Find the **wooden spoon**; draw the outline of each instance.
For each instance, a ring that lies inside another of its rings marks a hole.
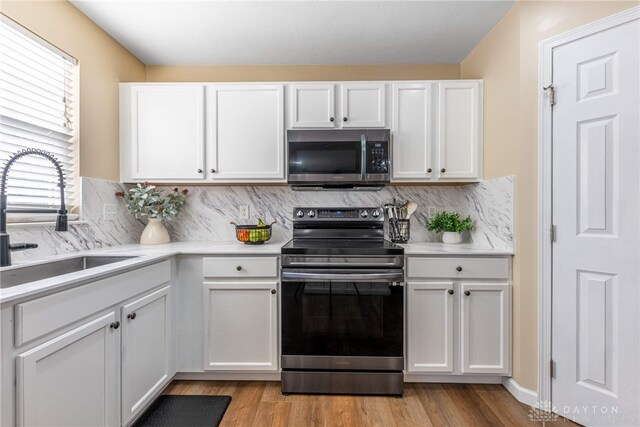
[[[411,201],[407,203],[407,212],[406,219],[409,219],[413,213],[417,210],[418,204],[415,202]]]

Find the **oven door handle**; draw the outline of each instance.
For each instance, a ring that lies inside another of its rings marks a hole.
[[[405,279],[402,271],[396,272],[362,273],[324,273],[312,272],[290,271],[282,271],[282,281],[330,281],[363,282],[383,281],[384,282],[401,282]]]

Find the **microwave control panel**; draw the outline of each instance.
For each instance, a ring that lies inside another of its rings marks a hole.
[[[384,142],[368,142],[367,145],[366,160],[367,158],[366,171],[367,174],[385,174],[389,172],[389,160],[388,143]]]

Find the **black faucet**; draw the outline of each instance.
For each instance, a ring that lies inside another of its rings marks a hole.
[[[0,267],[11,265],[11,251],[28,249],[39,247],[34,243],[23,243],[11,244],[9,235],[6,228],[7,222],[6,213],[57,213],[55,231],[67,231],[68,227],[67,212],[65,205],[64,188],[65,188],[64,175],[61,163],[58,160],[52,153],[43,150],[30,148],[21,150],[13,154],[7,161],[2,171],[0,186]],[[29,155],[33,155],[43,157],[51,161],[57,170],[58,176],[58,186],[60,189],[60,199],[61,201],[59,209],[34,209],[26,208],[8,209],[6,190],[6,185],[7,175],[11,167],[16,160]]]

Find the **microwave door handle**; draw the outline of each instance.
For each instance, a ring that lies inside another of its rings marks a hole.
[[[362,182],[366,181],[366,136],[363,132],[363,134],[361,134],[361,164]]]
[[[321,273],[299,272],[292,272],[286,271],[282,273],[282,281],[329,281],[331,280],[338,281],[357,282],[355,281],[368,282],[376,281],[393,282],[399,282],[404,280],[403,273],[401,272],[369,273]]]

